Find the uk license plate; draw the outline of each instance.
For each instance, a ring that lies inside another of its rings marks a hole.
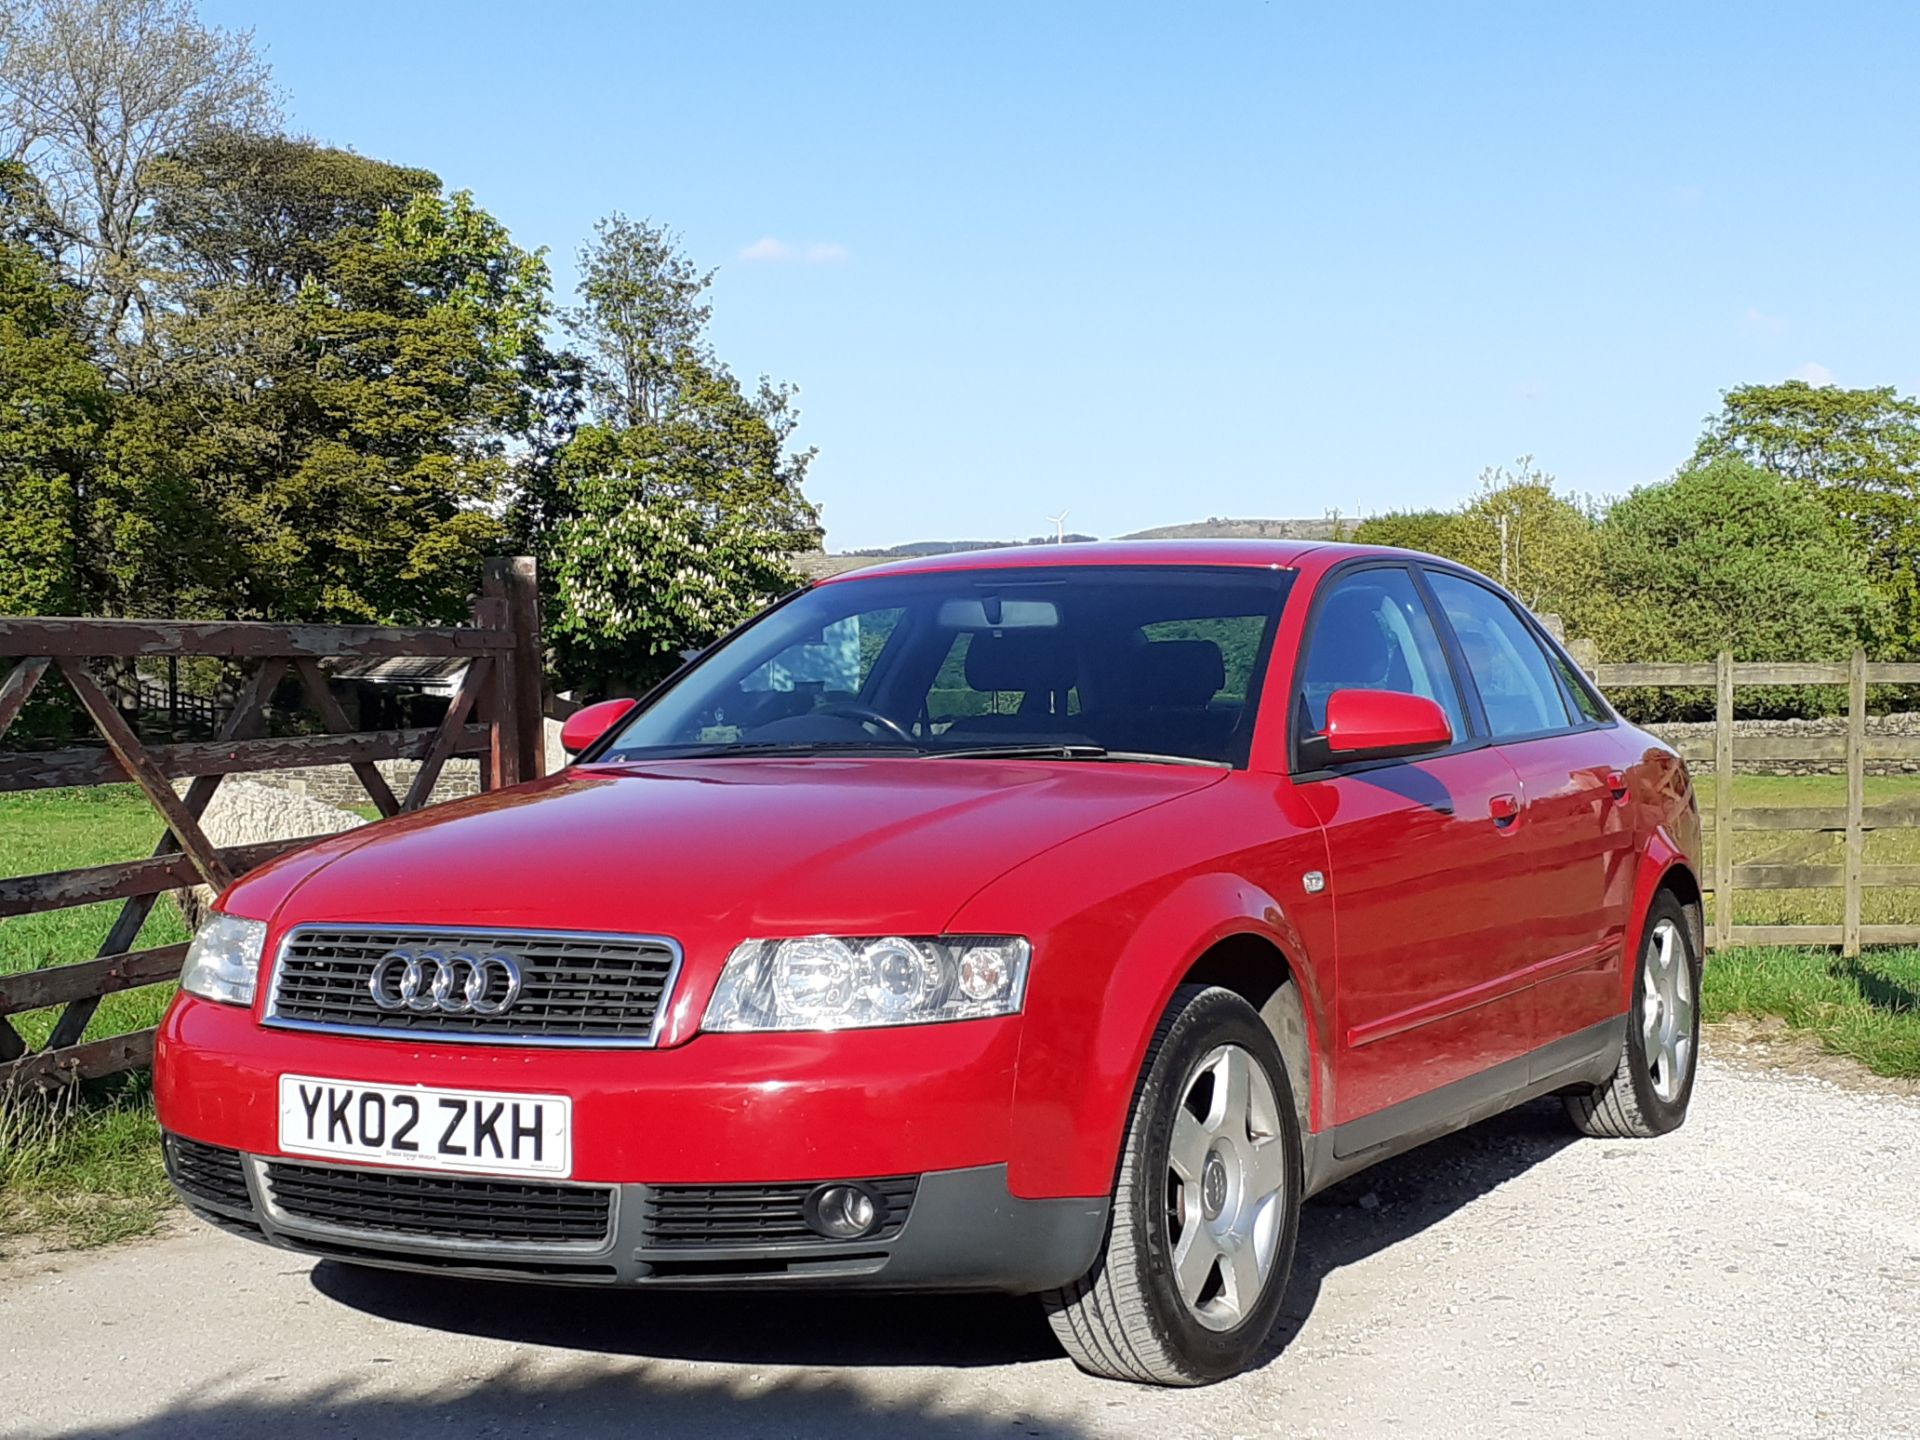
[[[562,1178],[571,1174],[571,1102],[569,1097],[366,1084],[298,1075],[282,1075],[279,1092],[279,1141],[282,1152],[419,1169],[482,1174],[523,1174]]]

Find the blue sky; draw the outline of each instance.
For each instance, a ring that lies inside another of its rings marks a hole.
[[[1037,534],[1062,506],[1071,528],[1104,535],[1214,515],[1308,516],[1454,503],[1485,467],[1529,452],[1571,490],[1614,495],[1672,472],[1725,387],[1794,376],[1920,391],[1920,288],[1913,279],[1920,222],[1920,7],[1905,5],[943,4],[827,5],[272,3],[202,0],[209,21],[256,29],[300,131],[470,187],[525,246],[547,246],[562,291],[595,218],[614,209],[672,224],[698,262],[716,267],[714,340],[735,370],[796,381],[832,548]]]

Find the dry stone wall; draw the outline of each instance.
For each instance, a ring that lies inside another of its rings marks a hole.
[[[1844,761],[1739,759],[1739,739],[1764,737],[1779,738],[1845,737],[1847,726],[1845,716],[1815,719],[1735,720],[1733,726],[1736,743],[1736,773],[1793,776],[1846,773]],[[1711,745],[1716,735],[1713,721],[1658,724],[1646,727],[1672,744],[1695,740]],[[1920,736],[1920,713],[1907,712],[1867,718],[1868,736]],[[1866,774],[1880,776],[1920,775],[1920,758],[1868,759],[1865,763]],[[1696,772],[1708,768],[1708,763],[1694,762]]]

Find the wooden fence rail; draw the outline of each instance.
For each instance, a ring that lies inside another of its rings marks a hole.
[[[1676,747],[1691,764],[1710,764],[1716,780],[1714,807],[1702,817],[1715,839],[1713,872],[1706,886],[1715,898],[1710,942],[1715,949],[1741,944],[1839,945],[1846,956],[1858,955],[1862,944],[1920,944],[1920,915],[1913,924],[1862,924],[1863,891],[1873,887],[1920,887],[1920,865],[1867,865],[1863,839],[1868,831],[1920,827],[1920,798],[1865,805],[1865,772],[1867,760],[1920,759],[1920,736],[1874,736],[1867,733],[1867,687],[1871,684],[1920,684],[1920,663],[1877,663],[1856,649],[1848,663],[1737,662],[1725,651],[1712,663],[1620,663],[1595,666],[1594,677],[1602,689],[1710,687],[1717,697],[1712,738],[1684,741]],[[1755,685],[1834,685],[1848,689],[1845,734],[1828,736],[1753,736],[1736,733],[1736,689]],[[1795,807],[1736,805],[1734,778],[1738,761],[1845,763],[1845,806]],[[1838,925],[1740,925],[1734,921],[1734,899],[1740,891],[1833,887],[1842,890],[1843,921]],[[1733,837],[1737,831],[1840,832],[1845,836],[1841,864],[1735,863]]]
[[[0,743],[38,686],[57,676],[78,701],[104,746],[0,752],[0,792],[133,782],[165,826],[149,857],[0,880],[0,919],[116,899],[123,903],[94,959],[0,976],[0,1087],[75,1080],[145,1066],[152,1056],[153,1030],[88,1040],[85,1033],[104,995],[173,979],[187,947],[132,948],[159,895],[199,884],[221,889],[237,875],[317,836],[220,849],[199,824],[224,775],[328,764],[350,765],[382,817],[423,807],[448,759],[475,755],[487,789],[539,775],[543,751],[537,584],[531,559],[489,560],[470,625],[398,627],[32,617],[0,618],[0,667],[13,660],[0,683]],[[154,656],[256,662],[215,740],[145,745],[91,673],[88,662]],[[452,658],[468,661],[444,721],[438,726],[357,732],[331,690],[321,660],[390,657]],[[286,737],[265,736],[267,711],[278,687],[294,681],[327,733]],[[44,1046],[30,1050],[7,1016],[63,1005]],[[376,761],[414,759],[421,763],[406,796],[395,796]]]

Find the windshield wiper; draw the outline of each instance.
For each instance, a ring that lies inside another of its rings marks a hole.
[[[1110,750],[1097,744],[1079,743],[1036,744],[1029,743],[950,750],[932,750],[925,752],[927,758],[1052,759],[1171,764],[1224,768],[1226,763],[1187,756],[1144,752]]]
[[[898,741],[861,740],[857,741],[768,741],[718,742],[702,745],[667,746],[641,751],[605,755],[598,763],[641,763],[651,760],[689,758],[714,758],[732,755],[751,755],[758,758],[814,755],[823,753],[846,754],[895,754],[918,755],[925,753],[918,746]]]
[[[1047,758],[1095,760],[1109,758],[1110,752],[1101,746],[1083,743],[1023,743],[948,750],[931,750],[927,752],[928,758]]]

